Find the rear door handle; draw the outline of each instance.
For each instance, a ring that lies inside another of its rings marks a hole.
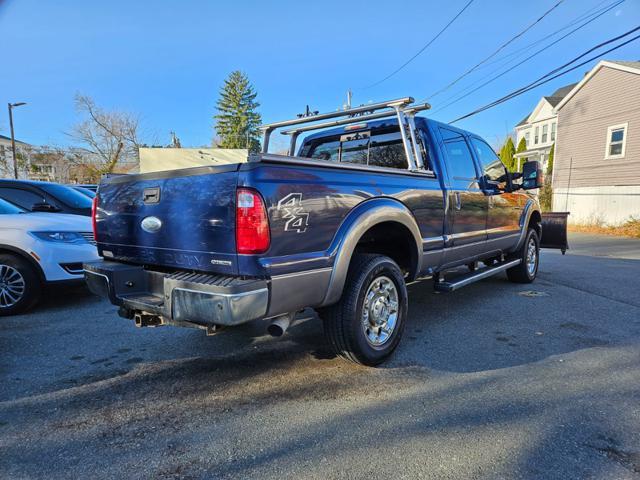
[[[455,209],[457,210],[461,210],[461,199],[460,194],[459,192],[455,192]]]

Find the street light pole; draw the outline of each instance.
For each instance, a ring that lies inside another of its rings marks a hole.
[[[8,108],[10,125],[11,141],[12,152],[14,168],[14,175],[15,179],[18,179],[18,168],[16,152],[14,131],[12,109],[15,107],[21,106],[27,104],[24,102],[20,102],[16,103],[8,103]]]

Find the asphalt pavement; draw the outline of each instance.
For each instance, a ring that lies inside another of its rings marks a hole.
[[[264,322],[255,322],[208,338],[202,331],[167,327],[138,329],[131,322],[117,317],[115,307],[80,288],[52,290],[45,303],[28,315],[0,318],[0,478],[161,478],[285,478],[352,479],[423,478],[640,479],[640,240],[572,233],[570,252],[543,251],[539,279],[532,285],[511,284],[502,274],[451,294],[434,294],[431,282],[410,285],[410,314],[404,337],[396,354],[380,368],[363,368],[332,357],[324,341],[320,322],[312,315],[293,326],[281,340],[266,336]]]

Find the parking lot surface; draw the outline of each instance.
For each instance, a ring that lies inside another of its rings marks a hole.
[[[300,321],[280,340],[265,336],[265,323],[257,322],[207,338],[202,331],[167,327],[136,329],[132,322],[117,317],[115,307],[79,288],[53,291],[46,302],[31,314],[0,319],[0,478],[368,478],[559,478],[640,478],[640,240],[573,234],[568,255],[544,250],[539,279],[532,285],[515,285],[501,275],[450,294],[434,294],[430,281],[410,286],[410,313],[405,335],[396,354],[379,369],[364,368],[331,357],[317,318]]]

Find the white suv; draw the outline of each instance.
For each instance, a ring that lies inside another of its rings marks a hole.
[[[83,279],[83,263],[99,259],[92,232],[91,217],[77,215],[28,212],[0,198],[0,316],[22,313],[37,303],[46,284],[78,281]]]

